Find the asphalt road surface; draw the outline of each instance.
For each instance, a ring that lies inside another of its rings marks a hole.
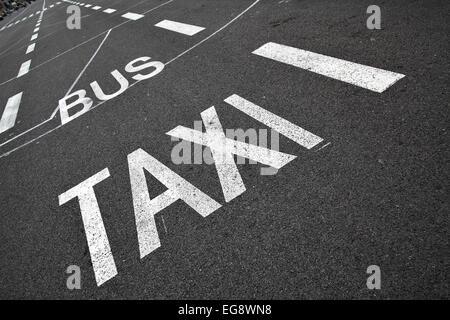
[[[70,1],[38,0],[0,22],[0,298],[27,298],[96,299],[109,298],[182,299],[338,299],[449,298],[449,72],[448,45],[450,1],[379,0],[376,4],[381,8],[381,29],[367,28],[369,1],[259,0],[90,0],[80,6],[80,28],[70,29],[68,21],[78,13],[67,13]],[[269,130],[268,137],[279,137],[279,153],[261,156],[261,164],[234,164],[231,140],[220,140],[222,129]],[[194,129],[202,120],[205,145],[227,141],[227,147],[205,148],[205,153],[228,155],[224,162],[215,157],[211,163],[175,163],[173,154],[181,144],[169,135],[180,129]],[[367,267],[379,265],[382,288],[369,290]],[[68,266],[80,267],[81,289],[68,290]],[[264,162],[278,157],[291,157],[267,175]]]

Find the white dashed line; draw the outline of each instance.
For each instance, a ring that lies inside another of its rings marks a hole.
[[[39,31],[39,27],[36,27],[33,31],[33,33],[37,33]]]
[[[92,5],[90,4],[86,4],[85,7],[88,8],[92,7]]]
[[[303,50],[288,46],[270,42],[253,51],[254,54],[303,69],[354,85],[360,87],[379,93],[384,91],[406,75],[364,65],[308,51]]]
[[[136,20],[140,19],[144,17],[144,15],[140,14],[138,14],[129,12],[123,15],[122,16],[122,17],[132,20]]]
[[[9,98],[8,100],[0,121],[0,133],[2,133],[7,130],[13,127],[15,123],[23,92],[21,92]]]
[[[110,14],[116,11],[117,10],[109,8],[103,11],[104,12]]]
[[[191,36],[205,29],[205,28],[193,25],[187,24],[182,23],[169,20],[164,20],[154,25],[157,27],[163,28],[172,31],[180,33]]]
[[[29,61],[23,62],[21,66],[18,74],[17,77],[18,78],[28,73],[30,67],[31,61],[32,60],[27,60]]]
[[[33,40],[37,39],[38,35],[37,33],[35,34],[33,34],[30,40],[31,41],[35,41]]]
[[[96,6],[91,9],[96,10],[102,9],[101,8],[101,6]]]
[[[35,47],[35,43],[33,43],[29,45],[26,51],[26,54],[28,54],[34,51]]]

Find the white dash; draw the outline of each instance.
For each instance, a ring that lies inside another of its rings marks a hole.
[[[384,91],[406,75],[364,65],[332,57],[280,44],[270,42],[265,44],[253,52],[254,54],[316,73],[357,86],[379,93]]]
[[[29,61],[23,62],[21,66],[18,74],[17,77],[18,78],[28,73],[30,67],[31,61],[32,60],[27,60]]]
[[[122,16],[122,17],[132,20],[136,20],[140,19],[144,17],[145,16],[141,14],[131,13],[133,12],[129,12],[123,15]]]
[[[39,31],[39,27],[36,27],[33,31],[33,33],[37,33]]]
[[[116,11],[115,9],[107,8],[109,9],[105,9],[103,12],[110,14]]]
[[[26,51],[26,54],[33,52],[35,48],[35,43],[33,43],[29,45]]]
[[[92,5],[90,4],[86,4],[85,7],[88,8],[92,7]]]
[[[38,34],[36,33],[34,34],[33,34],[30,40],[30,41],[34,41],[36,38],[37,40]]]
[[[101,8],[101,6],[96,6],[91,9],[96,10],[102,9]]]
[[[169,20],[164,20],[154,25],[157,27],[163,28],[172,31],[184,34],[191,36],[205,29],[205,28],[193,25],[187,24],[182,23]]]
[[[11,128],[15,125],[15,122],[20,104],[23,92],[21,92],[9,98],[8,100],[0,121],[0,133],[2,133],[7,130]]]
[[[312,148],[323,141],[323,139],[316,135],[300,127],[281,117],[276,115],[265,109],[235,94],[234,94],[224,100],[227,103],[269,127],[302,146],[308,149]]]

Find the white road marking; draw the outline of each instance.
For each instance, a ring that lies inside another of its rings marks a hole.
[[[29,45],[26,51],[26,54],[28,54],[34,51],[35,47],[35,43],[33,43]]]
[[[201,45],[225,29],[242,16],[262,0],[256,0],[232,19],[225,24],[210,35],[199,41],[191,47],[177,55],[166,63],[165,66],[175,61]],[[60,124],[55,127],[32,139],[4,153],[0,154],[0,158],[5,157],[50,134],[58,130],[64,126]],[[34,69],[46,64],[63,55],[98,37],[107,31],[105,31],[71,48],[48,60],[38,65]],[[146,14],[168,4],[173,2],[175,0],[170,0],[150,9],[142,14]],[[52,118],[49,118],[25,132],[21,133],[19,136],[35,129],[52,120]],[[102,101],[91,107],[90,107],[89,111],[93,110],[98,107],[104,104],[107,101]],[[16,136],[1,144],[0,146],[6,145],[17,138]],[[131,21],[125,21],[115,26],[111,29],[117,28]],[[0,84],[0,86],[5,84],[15,79],[14,77]],[[129,85],[130,88],[142,81],[137,81]]]
[[[101,6],[96,6],[91,9],[96,10],[102,9],[101,8]]]
[[[54,7],[53,3],[51,6],[50,4],[50,8],[53,8]]]
[[[107,8],[109,9],[105,9],[103,12],[110,14],[116,11],[115,9]]]
[[[33,40],[37,39],[38,35],[37,33],[35,34],[33,34],[30,40],[31,41],[35,41]]]
[[[99,46],[94,53],[75,80],[67,91],[65,95],[66,98],[70,93],[79,80],[95,57],[98,53],[108,37],[112,29],[109,29],[107,33],[102,41]],[[59,109],[59,103],[58,105],[52,114],[50,118],[51,119],[55,116]]]
[[[92,5],[90,4],[86,4],[85,7],[88,8],[92,7]]]
[[[145,16],[141,14],[131,13],[133,12],[129,12],[123,15],[122,16],[122,17],[132,20],[136,20],[140,19],[144,17]]]
[[[211,147],[211,151],[222,188],[224,196],[226,202],[229,202],[247,190],[245,186],[234,159],[234,155],[225,148],[220,149]],[[215,136],[218,139],[215,141],[211,141],[211,144],[219,144],[225,141],[226,137],[219,119],[214,107],[212,107],[200,113],[207,133]]]
[[[28,73],[30,67],[31,61],[32,60],[27,60],[29,61],[23,62],[21,66],[18,74],[17,77],[18,78]]]
[[[23,92],[21,92],[9,98],[8,100],[0,121],[0,133],[2,133],[7,130],[11,128],[15,125],[15,122],[20,104]]]
[[[58,196],[60,206],[73,199],[78,198],[81,214],[86,236],[97,285],[99,286],[117,275],[117,268],[111,250],[108,238],[103,221],[94,188],[95,185],[106,179],[110,176],[109,170],[106,168],[69,190]]]
[[[172,31],[180,33],[191,36],[205,29],[205,28],[193,25],[178,22],[169,20],[164,20],[154,25],[157,27],[163,28]]]
[[[406,75],[364,65],[332,57],[280,44],[270,42],[253,51],[254,54],[316,73],[357,86],[379,93],[384,91]]]
[[[251,102],[235,94],[223,100],[227,103],[276,131],[295,142],[308,149],[312,148],[323,141],[323,139],[304,129],[292,123],[285,119],[274,114]]]
[[[138,149],[128,155],[128,161],[131,187],[138,239],[140,255],[141,259],[159,247],[160,247],[160,241],[156,225],[154,216],[162,210],[178,200],[182,200],[204,218],[222,206],[220,204],[174,172],[142,149]],[[144,168],[149,173],[167,187],[167,190],[150,200]]]
[[[33,33],[37,33],[39,31],[39,27],[36,27],[33,31]]]
[[[21,21],[25,21],[27,18],[28,17],[24,17]]]

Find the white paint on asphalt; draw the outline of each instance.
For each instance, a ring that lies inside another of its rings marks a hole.
[[[0,121],[0,133],[2,133],[11,128],[15,125],[15,122],[19,108],[23,92],[21,92],[9,98],[8,100]]]
[[[154,217],[156,214],[176,201],[181,200],[193,209],[203,217],[207,216],[222,206],[220,204],[167,167],[142,149],[138,149],[128,155],[128,161],[131,187],[138,239],[140,255],[141,259],[160,246],[160,241]],[[165,192],[150,200],[147,182],[144,169],[168,188]]]
[[[101,8],[101,6],[96,6],[91,9],[96,10],[102,9]]]
[[[218,148],[212,147],[210,148],[222,188],[224,196],[226,202],[229,202],[247,190],[245,186],[234,159],[234,155],[225,148],[219,148],[223,140],[226,141],[226,137],[219,119],[214,107],[212,107],[200,113],[206,130],[206,132],[215,139],[210,141],[206,144],[213,146],[214,145],[218,147]]]
[[[213,37],[220,32],[225,29],[235,21],[245,14],[248,11],[262,0],[255,0],[251,5],[241,12],[231,20],[211,34],[198,42],[191,47],[184,51],[179,54],[164,64],[167,65],[178,59],[194,49]]]
[[[67,91],[65,95],[66,98],[71,92],[74,87],[78,82],[81,77],[84,73],[95,57],[98,53],[108,37],[111,31],[111,29],[109,29],[107,33],[97,49],[96,50],[92,56],[83,68],[75,80]],[[59,103],[58,105],[51,115],[50,119],[54,117],[59,109]]]
[[[204,43],[225,29],[241,17],[261,1],[262,0],[256,0],[232,19],[215,31],[186,50],[177,55],[166,63],[165,66],[177,60]],[[0,158],[5,157],[36,141],[61,128],[64,125],[60,124],[55,127],[43,133],[4,153],[0,154]],[[33,70],[46,64],[69,52],[98,37],[106,32],[105,31],[65,51],[50,59],[45,61],[33,68]],[[146,14],[168,4],[173,2],[175,0],[168,0],[168,1],[160,4],[142,13]],[[27,132],[33,131],[35,129],[50,121],[53,118],[49,118],[30,129],[26,131]],[[90,111],[104,104],[106,101],[102,101],[89,108]],[[117,28],[131,21],[129,20],[117,25],[110,29]],[[13,137],[4,143],[0,144],[0,146],[4,145],[14,140],[17,137]],[[13,78],[0,83],[1,86],[15,79]],[[137,81],[129,85],[130,88],[142,81]],[[23,135],[25,132],[24,132],[19,135]]]
[[[323,139],[308,131],[294,124],[283,118],[276,115],[253,103],[235,94],[223,100],[227,103],[276,131],[295,142],[308,149],[312,148],[323,141]]]
[[[338,80],[379,93],[384,91],[406,75],[364,65],[332,57],[280,44],[269,42],[252,52],[260,56],[310,71]]]
[[[117,275],[117,268],[112,253],[95,192],[93,187],[110,176],[109,170],[106,168],[69,190],[58,196],[60,206],[73,199],[78,198],[82,219],[88,244],[89,249],[97,286],[99,286]]]
[[[131,13],[133,12],[129,12],[123,15],[122,16],[122,17],[132,20],[136,20],[140,19],[144,17],[145,16],[141,14]]]
[[[40,28],[38,27],[36,27],[33,31],[33,33],[37,33],[38,32]]]
[[[116,11],[115,9],[107,8],[109,9],[105,9],[103,12],[110,14]]]
[[[33,40],[37,39],[38,35],[37,33],[35,34],[33,34],[30,40],[31,41],[35,41]]]
[[[18,74],[17,77],[18,78],[28,73],[30,67],[31,61],[32,60],[28,60],[28,61],[23,62],[21,66]]]
[[[209,147],[211,149],[216,149],[221,153],[226,152],[273,167],[277,169],[281,168],[291,161],[296,158],[296,156],[258,146],[228,138],[222,138],[215,133],[208,132],[206,133],[191,129],[182,126],[178,126],[165,134],[167,135]]]
[[[192,36],[201,31],[205,29],[205,28],[193,25],[178,22],[169,20],[164,20],[154,25],[157,27],[180,33],[187,35]]]
[[[35,43],[33,43],[29,45],[26,51],[26,54],[28,54],[34,51],[35,47]]]

